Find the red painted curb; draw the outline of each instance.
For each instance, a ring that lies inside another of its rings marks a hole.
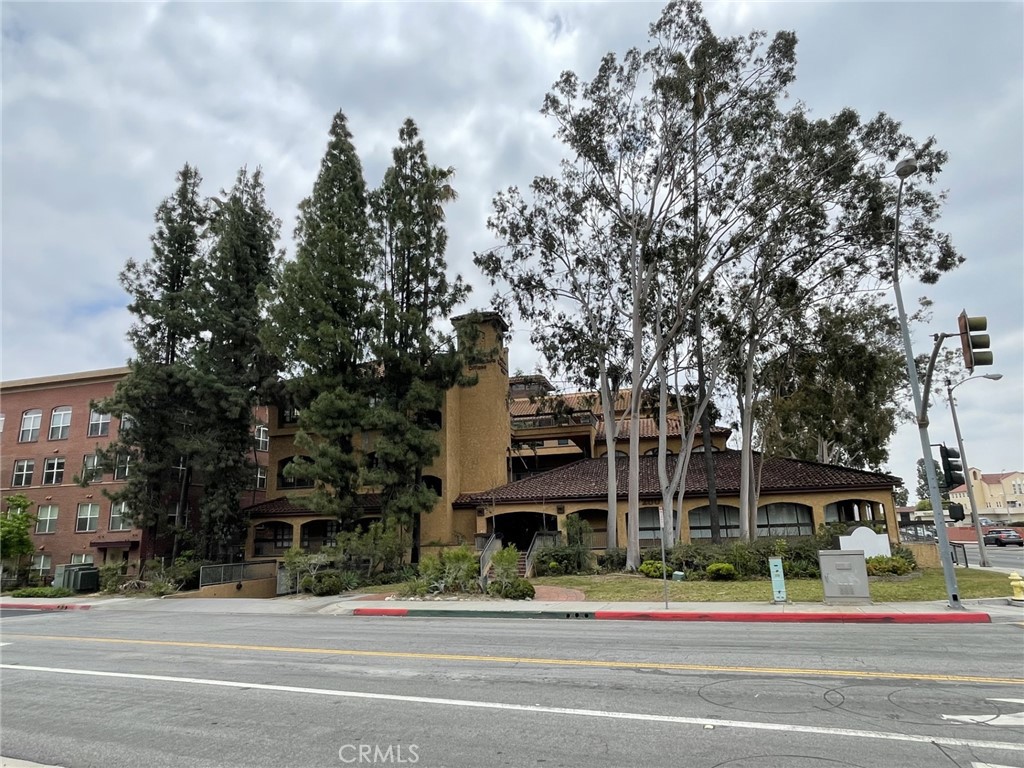
[[[87,605],[69,604],[45,604],[23,603],[0,603],[0,609],[12,609],[37,610],[46,611],[69,610],[88,610],[93,606],[86,604]]]
[[[352,616],[407,616],[410,610],[406,608],[357,608],[353,610]]]
[[[985,613],[890,613],[860,614],[833,612],[829,613],[701,612],[645,612],[623,611],[595,611],[594,618],[600,620],[698,621],[721,622],[846,623],[883,623],[906,624],[949,623],[991,623],[991,616]]]

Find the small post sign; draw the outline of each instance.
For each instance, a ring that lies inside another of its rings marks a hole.
[[[784,579],[784,574],[782,558],[778,557],[769,558],[769,567],[773,593],[773,603],[787,603],[787,597]]]

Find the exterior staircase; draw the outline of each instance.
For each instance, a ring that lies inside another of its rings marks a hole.
[[[526,573],[527,559],[527,552],[519,552],[518,556],[517,569],[517,573],[520,578],[525,577]]]

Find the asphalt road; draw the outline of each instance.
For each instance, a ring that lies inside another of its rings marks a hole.
[[[3,755],[71,768],[395,765],[458,768],[533,766],[740,768],[1003,766],[1024,768],[1024,630],[1020,623],[973,625],[662,624],[552,620],[381,619],[312,615],[170,614],[95,610],[51,615],[3,616],[2,641]]]
[[[1017,569],[1024,575],[1024,547],[1009,546],[1005,547],[990,546],[985,547],[990,566],[1008,569],[1012,568]],[[969,565],[976,566],[980,564],[979,548],[977,543],[964,543]]]

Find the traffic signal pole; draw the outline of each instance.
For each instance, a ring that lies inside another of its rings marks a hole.
[[[904,349],[908,377],[913,397],[926,476],[933,513],[939,557],[942,564],[949,608],[962,609],[943,512],[942,504],[928,430],[927,406],[922,397],[916,364],[899,279],[900,250],[899,245],[899,226],[901,201],[905,177],[917,171],[915,161],[905,160],[896,166],[896,173],[900,180],[896,205],[893,276],[894,290]],[[930,368],[926,380],[930,381]]]
[[[980,554],[980,567],[991,567],[987,556],[983,533],[979,517],[978,509],[970,476],[969,464],[966,457],[956,410],[951,381],[946,379],[946,385],[959,452],[964,469],[965,482]]]

